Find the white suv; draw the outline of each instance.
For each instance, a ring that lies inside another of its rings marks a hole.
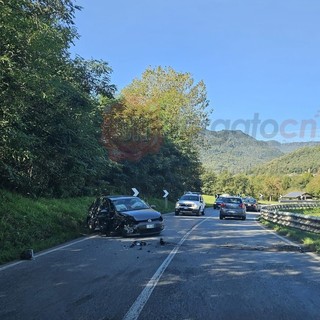
[[[186,214],[195,214],[199,216],[205,214],[205,203],[203,198],[201,194],[193,192],[190,192],[186,193],[180,198],[176,204],[175,209],[175,215]]]

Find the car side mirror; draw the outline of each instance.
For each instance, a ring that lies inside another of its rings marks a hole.
[[[156,205],[151,205],[150,207],[153,209],[157,208],[156,207]]]

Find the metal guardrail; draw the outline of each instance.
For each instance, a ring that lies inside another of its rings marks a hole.
[[[260,213],[260,218],[280,225],[287,226],[310,232],[316,233],[320,233],[320,217],[317,217],[289,212],[285,212],[284,210],[290,210],[308,208],[313,208],[320,207],[320,201],[315,202],[306,202],[285,204],[273,205],[262,206]]]

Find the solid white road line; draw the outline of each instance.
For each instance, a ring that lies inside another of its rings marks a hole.
[[[65,245],[60,246],[53,249],[48,250],[41,253],[35,254],[34,257],[35,258],[57,251],[61,250],[68,247],[79,243],[96,237],[98,236],[94,235],[92,236],[83,238],[79,240],[74,241]],[[19,261],[11,263],[8,264],[1,267],[0,268],[0,272],[4,270],[15,266],[19,264],[28,261],[26,260],[19,260]]]
[[[147,302],[161,277],[164,272],[178,251],[181,246],[190,234],[190,233],[204,222],[210,218],[206,218],[197,224],[185,234],[183,238],[179,242],[173,249],[168,256],[160,266],[145,287],[131,307],[122,320],[137,320],[143,308]]]

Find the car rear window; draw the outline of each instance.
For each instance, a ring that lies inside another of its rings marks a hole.
[[[241,204],[242,202],[243,201],[239,198],[225,198],[224,202],[231,203]]]

